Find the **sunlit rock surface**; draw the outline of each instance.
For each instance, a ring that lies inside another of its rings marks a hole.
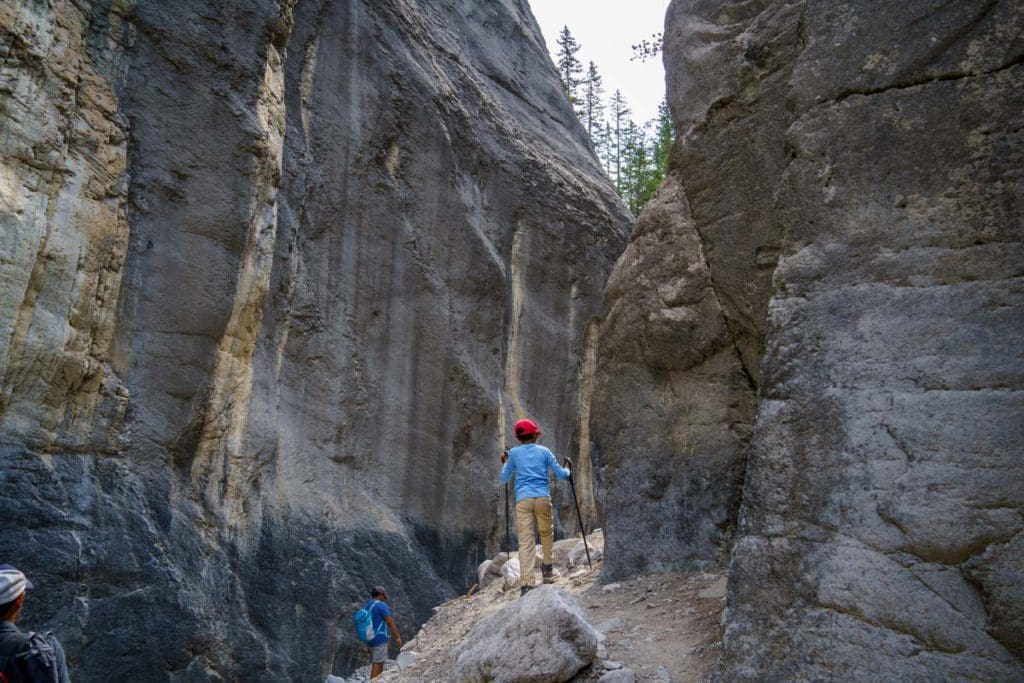
[[[75,680],[313,680],[350,668],[352,605],[372,582],[389,586],[400,625],[412,628],[439,602],[471,584],[472,572],[502,533],[496,460],[513,419],[527,412],[544,426],[545,442],[560,456],[589,454],[588,397],[603,284],[624,243],[629,218],[607,183],[564,96],[527,3],[304,0],[41,2],[0,1],[0,382],[0,556],[27,571],[40,587],[23,616],[30,628],[55,628],[68,652]],[[576,476],[586,512],[596,515],[586,457]],[[561,498],[563,523],[576,524]]]

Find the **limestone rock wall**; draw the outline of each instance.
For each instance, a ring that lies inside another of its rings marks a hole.
[[[607,316],[601,329],[593,406],[598,481],[605,519],[607,553],[605,572],[609,579],[682,566],[713,566],[720,560],[730,524],[735,517],[744,470],[743,449],[749,437],[755,407],[752,379],[740,356],[718,297],[701,236],[695,229],[691,206],[675,174],[671,175],[638,219],[630,244],[614,269],[607,288]]]
[[[588,415],[596,326],[605,276],[624,245],[628,215],[608,185],[564,96],[527,3],[306,0],[0,2],[0,246],[0,554],[32,575],[40,586],[25,615],[27,625],[58,631],[78,680],[310,680],[347,669],[356,655],[348,627],[353,605],[371,582],[390,585],[400,625],[410,629],[467,582],[502,530],[496,460],[512,421],[528,412],[544,425],[545,441],[559,455],[589,454]],[[562,495],[564,524],[575,523]]]
[[[685,8],[675,3],[666,18],[665,58],[669,100],[680,138],[671,155],[669,177],[650,206],[638,218],[629,246],[613,271],[606,293],[607,315],[600,331],[594,430],[609,555],[605,570],[612,578],[650,570],[718,564],[723,558],[737,515],[757,400],[773,271],[779,257],[780,229],[771,209],[787,157],[782,140],[789,118],[785,93],[798,38],[792,5],[778,5],[770,19],[771,48],[758,51],[756,64],[735,54],[747,49],[727,40],[713,42],[678,18]],[[730,35],[741,33],[752,7],[708,2],[698,6],[728,25]]]
[[[619,502],[604,501],[608,572],[623,575],[647,564],[698,564],[719,558],[734,521],[722,680],[824,680],[841,675],[842,680],[1013,680],[1023,677],[1022,618],[1024,415],[1024,204],[1022,106],[1024,12],[1013,2],[938,3],[756,2],[737,4],[675,0],[667,15],[665,53],[670,101],[682,137],[672,156],[672,176],[654,206],[642,216],[608,287],[609,316],[602,328],[597,386],[611,390],[593,408],[599,486]],[[643,400],[613,389],[622,367],[630,372]],[[648,489],[629,478],[637,468],[664,482]],[[624,483],[641,495],[631,509],[616,491]],[[671,555],[651,556],[662,537],[677,545]],[[634,432],[627,440],[616,433],[615,415]],[[692,451],[683,434],[704,437]],[[618,311],[626,300],[640,302],[633,312]],[[722,530],[709,528],[707,519],[725,520]],[[744,368],[749,387],[729,370]]]

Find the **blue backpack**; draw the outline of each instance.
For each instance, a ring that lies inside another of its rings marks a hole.
[[[374,600],[368,607],[363,607],[356,611],[353,619],[356,631],[357,637],[362,643],[367,643],[378,635],[380,630],[384,627],[385,623],[382,618],[381,625],[378,630],[374,630],[372,622],[372,609],[380,601]]]

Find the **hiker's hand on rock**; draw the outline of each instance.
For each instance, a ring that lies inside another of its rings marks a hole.
[[[504,464],[507,461],[508,457],[508,450],[505,450],[501,458],[501,462]]]
[[[572,470],[572,462],[569,458],[565,458],[563,466],[570,470]]]

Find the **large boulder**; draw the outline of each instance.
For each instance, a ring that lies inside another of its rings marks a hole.
[[[755,372],[740,352],[732,335],[735,328],[718,299],[707,246],[699,231],[681,183],[672,175],[638,219],[632,241],[614,269],[607,288],[607,314],[601,328],[596,384],[592,406],[592,433],[598,456],[598,481],[608,555],[603,568],[609,581],[642,572],[685,567],[712,567],[721,559],[740,498],[746,450],[755,415]],[[748,290],[760,281],[751,279]]]
[[[582,607],[568,592],[556,586],[541,586],[477,623],[452,653],[455,680],[467,682],[524,683],[558,683],[568,680],[596,658],[599,635],[590,624]]]
[[[554,542],[553,547],[553,561],[554,565],[564,568],[568,566],[569,556],[572,551],[581,543],[581,539],[571,538],[566,538]]]

